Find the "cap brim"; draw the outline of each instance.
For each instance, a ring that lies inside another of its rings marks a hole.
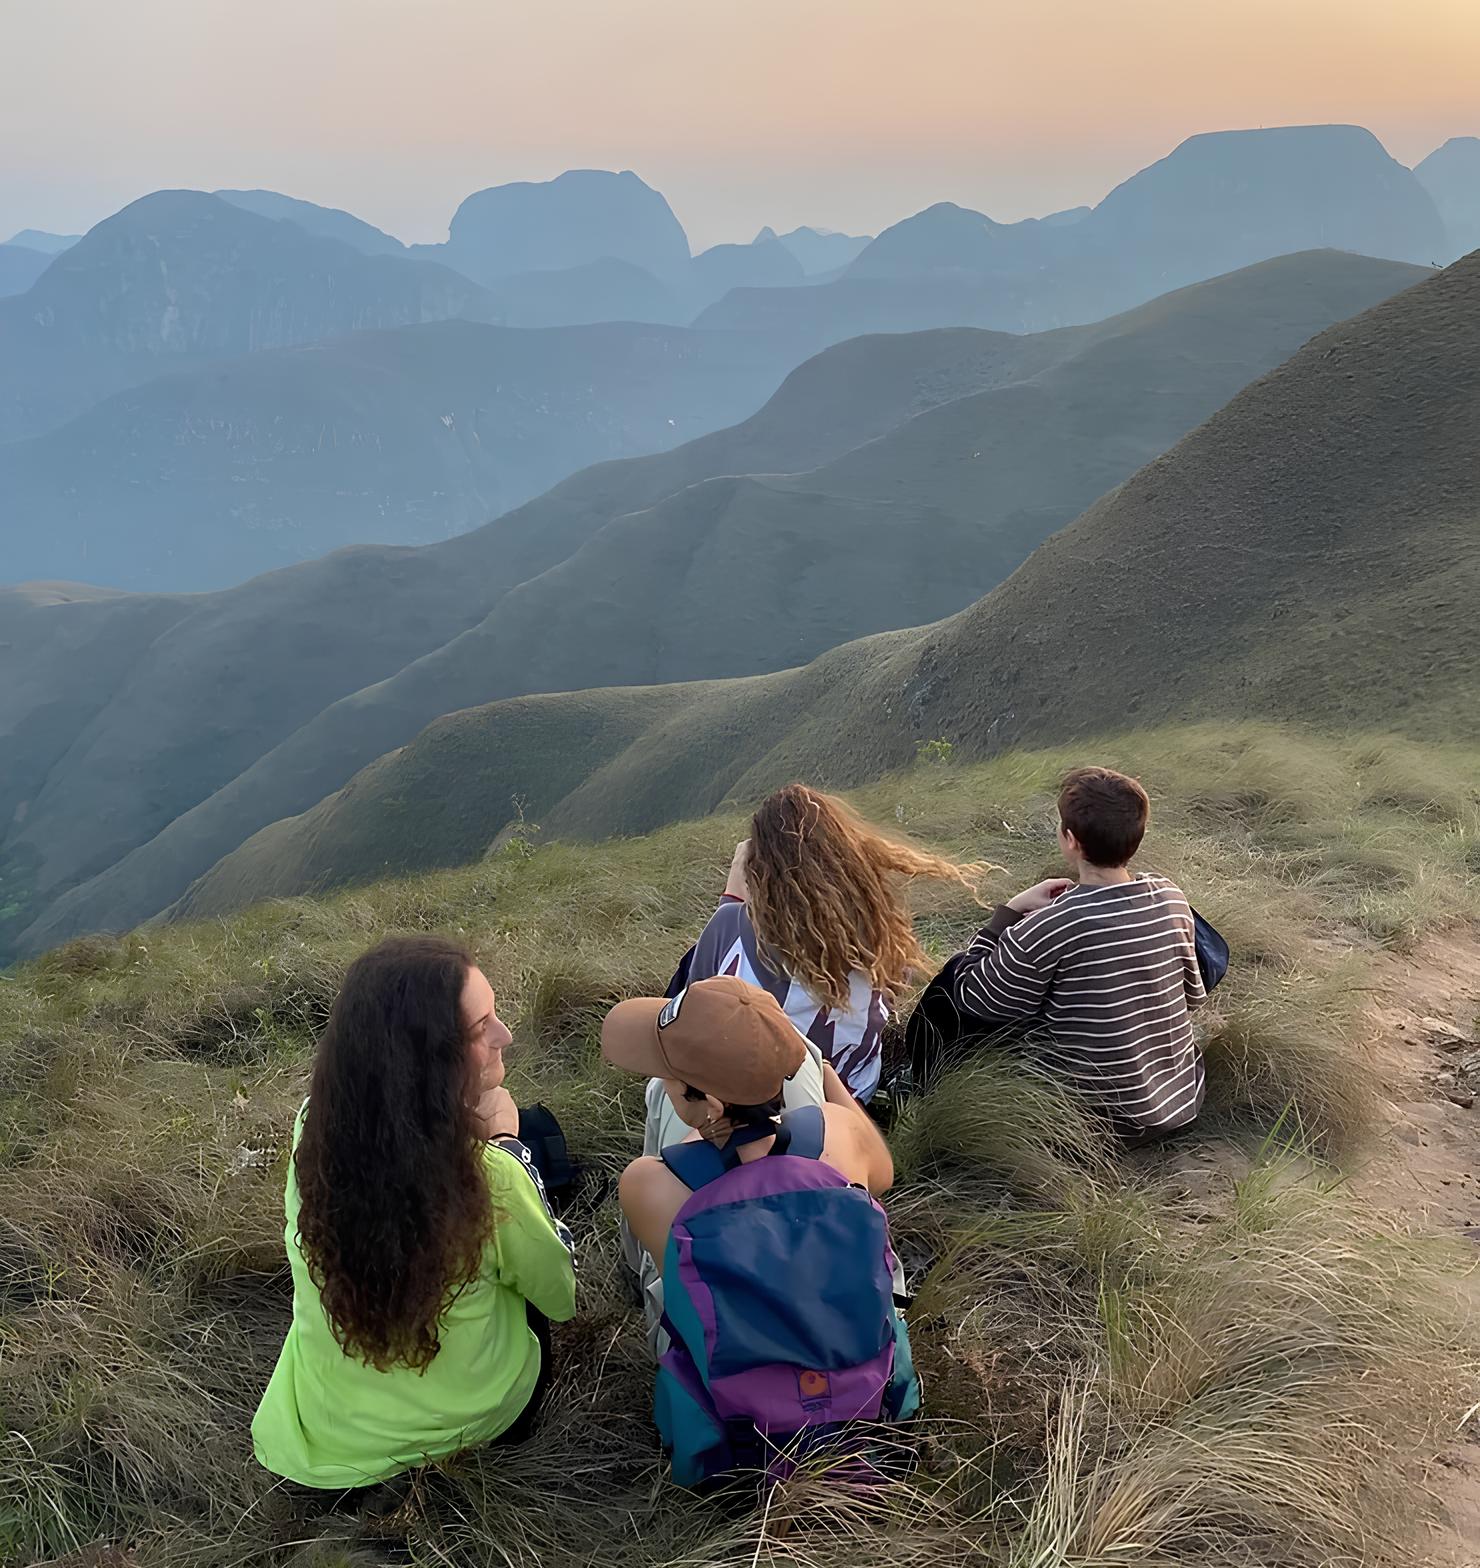
[[[619,1003],[608,1013],[602,1025],[601,1046],[603,1058],[613,1066],[649,1077],[668,1077],[670,1071],[660,1052],[657,1025],[659,1017],[667,1003],[664,998],[630,998]]]

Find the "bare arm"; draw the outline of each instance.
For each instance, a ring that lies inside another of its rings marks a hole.
[[[689,1195],[688,1191],[659,1158],[645,1156],[630,1163],[619,1180],[619,1201],[632,1232],[645,1249],[661,1266],[673,1221]]]
[[[728,875],[725,891],[726,895],[744,902],[748,897],[748,887],[745,870],[750,848],[750,840],[746,839],[737,844]]]
[[[880,1130],[843,1083],[830,1063],[823,1061],[822,1068],[825,1105],[833,1110],[827,1116],[829,1142],[834,1135],[834,1129],[847,1129],[845,1134],[860,1169],[844,1171],[845,1176],[860,1176],[872,1196],[880,1197],[891,1188],[894,1177],[892,1156]]]

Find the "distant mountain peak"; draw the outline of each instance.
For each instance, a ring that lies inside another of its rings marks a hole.
[[[308,232],[347,243],[366,254],[403,254],[406,248],[401,241],[343,209],[325,206],[267,189],[234,190],[223,189],[213,192],[216,196],[239,208],[274,220],[295,222]]]
[[[691,253],[686,233],[663,195],[630,170],[573,169],[545,182],[516,181],[475,192],[461,203],[452,219],[445,249],[449,263],[482,283],[541,271],[561,271],[609,258],[634,265],[666,281],[687,271]]]
[[[1342,123],[1312,123],[1290,125],[1231,128],[1195,133],[1185,138],[1173,151],[1172,157],[1184,151],[1202,151],[1210,148],[1291,145],[1296,144],[1338,146],[1344,145],[1374,147],[1386,153],[1380,141],[1370,129],[1359,125]]]
[[[1119,184],[1072,233],[1112,236],[1137,248],[1149,264],[1161,257],[1163,283],[1179,282],[1288,251],[1324,245],[1385,258],[1432,263],[1444,247],[1443,227],[1434,203],[1412,171],[1395,161],[1372,132],[1360,126],[1332,124],[1215,131],[1189,137],[1167,155]]]
[[[27,227],[14,235],[5,243],[26,248],[48,255],[59,254],[77,243],[79,235],[62,235]]]
[[[1480,247],[1480,136],[1452,137],[1421,161],[1414,170],[1415,176],[1431,196],[1445,225],[1449,244],[1445,260],[1453,260]]]

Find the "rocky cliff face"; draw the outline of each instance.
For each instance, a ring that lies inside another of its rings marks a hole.
[[[1171,154],[1114,189],[1087,219],[1064,232],[1125,268],[1128,275],[1161,290],[1279,255],[1312,248],[1331,248],[1428,265],[1439,258],[1444,242],[1443,227],[1432,199],[1412,172],[1391,158],[1372,133],[1356,126],[1304,126],[1210,134],[1189,138]]]
[[[0,301],[0,442],[44,433],[114,393],[172,369],[264,349],[293,347],[367,328],[389,328],[464,316],[487,320],[493,307],[482,289],[444,266],[397,257],[372,257],[288,223],[259,217],[202,192],[165,191],[143,198],[106,220],[53,261],[27,293]]]
[[[142,198],[95,228],[54,263],[26,301],[25,316],[53,342],[89,346],[129,355],[233,354],[308,342],[358,329],[398,326],[475,312],[483,301],[480,289],[448,269],[424,262],[367,257],[340,243],[240,209],[213,196],[194,191],[166,191]]]

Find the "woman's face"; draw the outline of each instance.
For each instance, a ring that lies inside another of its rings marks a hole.
[[[460,999],[460,1011],[474,1076],[483,1090],[502,1086],[505,1073],[503,1052],[512,1042],[511,1033],[497,1015],[494,991],[481,971],[475,967],[469,970]]]

